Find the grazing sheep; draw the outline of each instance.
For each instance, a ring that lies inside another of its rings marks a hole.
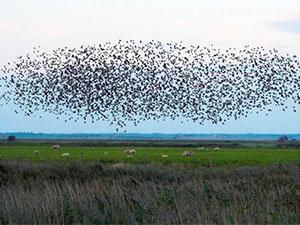
[[[62,156],[65,157],[63,156],[70,157],[70,154],[68,153],[63,153]]]
[[[191,156],[194,157],[195,155],[195,153],[191,151],[187,150],[185,151],[184,151],[182,155],[183,157],[187,157]]]
[[[55,149],[59,149],[61,147],[58,145],[53,145],[52,147],[53,151]]]
[[[202,147],[198,147],[198,150],[203,150],[204,149],[203,145]]]
[[[215,151],[219,151],[221,149],[219,147],[215,147],[214,150]]]
[[[127,153],[131,154],[135,154],[136,152],[136,150],[134,149],[132,149]]]
[[[160,156],[163,158],[167,158],[168,156],[169,155],[164,155],[164,154]]]
[[[108,153],[109,152],[104,152],[104,155],[107,155]]]
[[[132,157],[132,155],[127,155],[127,157]]]
[[[39,155],[40,154],[39,150],[34,150],[34,155]]]
[[[130,150],[128,149],[127,149],[123,152],[126,154],[128,154]]]

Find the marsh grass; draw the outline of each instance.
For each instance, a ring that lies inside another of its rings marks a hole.
[[[143,165],[132,165],[124,164],[108,165],[97,162],[27,162],[8,160],[0,160],[0,224],[134,224],[294,224],[299,223],[299,207],[300,165],[294,163],[270,165],[266,167],[248,167],[226,170],[218,168],[211,169],[200,167],[189,168],[151,164]]]

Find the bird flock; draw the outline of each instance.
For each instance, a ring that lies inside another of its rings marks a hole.
[[[99,120],[107,121],[120,127],[125,127],[129,121],[136,125],[141,121],[153,119],[157,120],[169,118],[173,119],[182,118],[202,124],[210,120],[213,124],[224,123],[231,118],[247,117],[249,113],[266,110],[271,112],[274,105],[286,110],[288,100],[292,100],[294,112],[300,103],[300,64],[295,55],[282,55],[275,49],[245,46],[241,49],[231,48],[222,50],[213,46],[205,47],[189,45],[174,42],[164,43],[157,41],[144,42],[140,41],[120,41],[114,43],[108,42],[103,44],[73,48],[65,47],[56,49],[49,53],[42,51],[40,46],[35,48],[32,53],[18,57],[15,61],[4,66],[2,70],[4,76],[0,77],[4,91],[0,98],[18,105],[21,111],[30,116],[36,111],[41,110],[52,113],[58,116],[63,115],[69,120],[75,120],[82,119],[93,123]]]

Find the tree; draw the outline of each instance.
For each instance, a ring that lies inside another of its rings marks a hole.
[[[277,141],[279,142],[283,142],[288,141],[288,139],[287,135],[283,135],[283,136],[278,137]]]
[[[17,138],[13,135],[8,136],[6,139],[9,143],[10,142],[17,140],[15,139]]]

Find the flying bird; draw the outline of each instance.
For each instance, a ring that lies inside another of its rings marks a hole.
[[[274,105],[281,107],[286,111],[286,100],[291,99],[296,105],[300,105],[300,79],[299,72],[300,64],[297,60],[297,56],[279,55],[277,49],[267,50],[262,47],[251,47],[247,45],[241,49],[230,48],[223,50],[215,47],[185,46],[181,43],[165,43],[153,40],[149,42],[136,41],[132,40],[124,42],[120,40],[116,44],[109,42],[95,46],[82,46],[78,48],[71,48],[65,47],[56,49],[49,53],[41,51],[40,46],[35,48],[32,54],[18,57],[16,61],[8,63],[2,70],[5,75],[0,78],[5,89],[4,93],[0,97],[8,103],[10,101],[19,106],[21,111],[30,116],[36,111],[41,110],[55,114],[58,118],[61,115],[67,116],[68,120],[78,121],[81,117],[85,122],[89,120],[95,122],[100,120],[109,121],[122,129],[129,121],[136,125],[143,120],[153,120],[184,118],[202,124],[206,121],[210,121],[214,124],[220,123],[224,124],[231,118],[237,119],[248,115],[254,111],[272,111],[269,106]]]

